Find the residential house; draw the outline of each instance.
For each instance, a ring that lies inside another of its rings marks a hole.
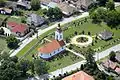
[[[39,26],[45,23],[45,18],[37,15],[38,14],[31,13],[33,14],[29,14],[27,20],[27,24],[30,25]]]
[[[53,40],[53,41],[45,45],[38,49],[39,52],[38,55],[39,56],[44,59],[49,59],[54,56],[64,51],[65,49],[65,44],[63,40],[59,41],[57,40]]]
[[[118,74],[120,74],[120,68],[116,63],[111,61],[112,60],[107,60],[102,63],[102,64],[105,68],[110,69],[117,73]]]
[[[27,9],[31,9],[31,6],[29,1],[25,0],[19,0],[17,3],[17,8]]]
[[[14,22],[8,22],[7,25],[7,27],[11,30],[12,34],[18,37],[22,37],[26,35],[29,31],[29,27],[25,24],[22,24]]]
[[[0,8],[0,12],[1,14],[5,14],[9,15],[12,14],[12,9],[6,8]]]
[[[63,3],[59,3],[58,6],[58,8],[60,8],[63,14],[67,16],[71,16],[73,13],[77,11],[78,10],[74,7],[67,5],[64,1]]]
[[[94,78],[83,71],[79,71],[79,72],[73,74],[62,79],[63,80],[96,80]]]
[[[37,50],[39,51],[38,56],[39,56],[44,59],[49,59],[58,54],[64,51],[65,51],[65,43],[63,39],[63,35],[62,31],[60,27],[57,27],[57,30],[55,32],[55,40],[51,41],[53,42],[48,43]]]
[[[112,33],[112,32],[105,30],[104,31],[99,33],[98,36],[100,38],[103,40],[107,40],[111,39],[113,34]]]

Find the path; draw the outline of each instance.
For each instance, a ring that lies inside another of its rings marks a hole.
[[[79,16],[75,17],[71,16],[73,17],[63,19],[63,20],[64,21],[58,22],[55,24],[49,27],[42,30],[38,30],[38,35],[39,36],[48,31],[52,29],[57,27],[58,25],[58,23],[61,23],[59,24],[63,25],[72,21],[85,17],[89,16],[89,14],[90,13],[87,12],[83,13]],[[21,50],[29,43],[34,39],[37,37],[37,34],[36,34],[30,38],[28,38],[23,41],[22,42],[22,43],[19,48],[14,51],[10,56],[14,56]]]
[[[74,69],[80,68],[81,64],[83,64],[87,61],[84,60],[82,61],[81,61],[77,63],[70,65],[64,68],[59,69],[50,73],[51,74],[46,74],[39,76],[35,76],[35,78],[37,78],[39,80],[44,80],[46,77],[51,78],[54,76],[58,76],[60,74],[64,74],[64,72],[70,72],[72,70],[76,70]],[[96,61],[101,59],[105,57],[106,56],[108,56],[111,51],[119,51],[120,49],[120,44],[117,45],[112,47],[106,50],[99,53],[95,53],[95,57],[94,55]],[[99,56],[98,57],[98,55],[99,55]]]
[[[82,58],[84,59],[86,58],[82,55],[81,54],[69,49],[70,48],[66,48],[66,50]]]

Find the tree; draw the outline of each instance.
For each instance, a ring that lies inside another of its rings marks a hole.
[[[12,56],[14,57],[10,57],[10,60],[14,62],[15,63],[19,62],[18,61],[18,57],[16,56]]]
[[[100,6],[105,6],[105,5],[108,0],[96,0],[98,1]]]
[[[92,18],[92,22],[95,23],[101,24],[100,23],[102,22],[100,14],[96,11],[95,11],[91,13],[90,17]]]
[[[119,25],[120,17],[120,13],[116,12],[118,11],[113,10],[112,11],[108,11],[106,19],[106,23],[110,26],[113,27],[117,27],[115,26]]]
[[[22,70],[22,76],[26,76],[26,72],[30,69],[30,61],[28,60],[22,60],[18,63],[17,67],[21,72]]]
[[[108,0],[110,1],[106,3],[106,8],[109,10],[115,10],[115,5],[113,0]]]
[[[5,3],[7,0],[0,0],[0,7],[4,7]]]
[[[13,36],[9,36],[9,38],[8,36],[6,40],[7,42],[7,46],[12,49],[16,49],[18,46],[19,40],[18,40]]]
[[[62,19],[62,12],[59,8],[55,7],[57,8],[49,8],[47,12],[47,16],[50,17],[48,18],[52,20],[53,19],[58,20]]]
[[[2,27],[0,30],[0,35],[4,35],[4,29]]]
[[[112,51],[109,56],[110,60],[112,61],[116,61],[115,56],[116,58],[116,55],[114,51]]]
[[[47,64],[39,59],[38,59],[34,61],[35,72],[39,75],[46,73],[47,73],[48,67],[49,69],[48,65],[45,65]]]
[[[40,0],[31,0],[31,6],[33,10],[38,10],[40,7]]]
[[[26,23],[26,18],[25,17],[21,17],[21,21],[22,23]]]

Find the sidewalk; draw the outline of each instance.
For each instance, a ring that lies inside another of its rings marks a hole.
[[[89,13],[87,12],[83,13],[82,14],[82,15],[76,17],[72,17],[63,19],[64,20],[60,22],[57,22],[57,23],[43,30],[38,30],[38,37],[39,36],[48,31],[52,29],[53,29],[58,26],[58,23],[61,23],[59,24],[63,25],[72,21],[85,17],[89,16]],[[21,50],[29,43],[34,39],[37,37],[37,35],[36,33],[33,37],[25,39],[26,40],[22,41],[22,43],[19,48],[14,51],[10,56],[10,57],[13,56],[14,56]]]

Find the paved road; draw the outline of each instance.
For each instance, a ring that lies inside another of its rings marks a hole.
[[[71,16],[73,17],[63,19],[63,21],[59,22],[58,22],[55,24],[47,28],[42,30],[38,30],[38,34],[39,36],[48,31],[56,27],[57,27],[58,23],[60,23],[62,25],[70,22],[81,18],[89,16],[89,13],[87,12],[83,13],[82,14],[82,15],[75,17]],[[29,43],[34,39],[35,39],[37,35],[36,33],[33,37],[25,39],[26,40],[22,41],[22,43],[19,48],[14,51],[10,56],[14,56],[21,50]]]
[[[54,76],[58,76],[60,74],[64,74],[66,72],[70,72],[72,70],[76,70],[74,69],[80,68],[81,64],[83,64],[87,61],[86,60],[82,60],[84,61],[81,61],[77,63],[70,65],[64,68],[59,69],[50,73],[51,74],[46,74],[39,76],[35,76],[35,78],[37,78],[39,80],[43,80],[47,77],[52,78]],[[101,59],[105,57],[106,56],[108,56],[111,51],[119,51],[120,49],[120,44],[117,45],[112,47],[106,50],[99,53],[95,53],[95,55],[94,56],[96,61]]]

